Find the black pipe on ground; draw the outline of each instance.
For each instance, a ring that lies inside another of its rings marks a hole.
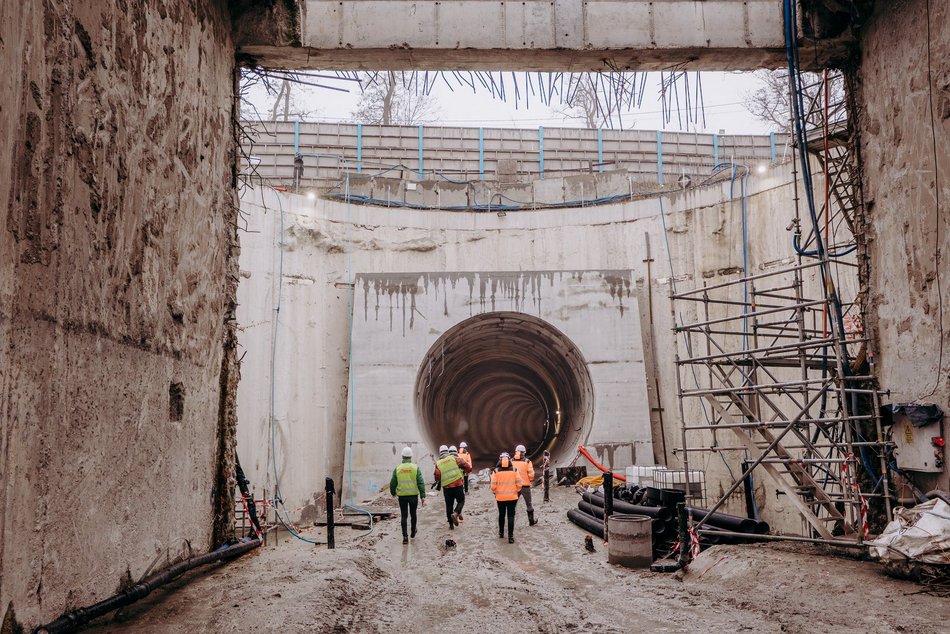
[[[33,634],[60,634],[73,631],[98,617],[144,598],[154,590],[172,581],[190,570],[206,564],[233,559],[261,545],[261,539],[250,539],[228,546],[224,546],[212,552],[187,559],[171,566],[162,571],[152,575],[124,591],[88,607],[76,609],[63,615],[51,623],[36,628]]]
[[[567,511],[568,519],[576,525],[585,530],[603,539],[603,522],[577,509],[572,509]]]
[[[626,514],[638,514],[667,521],[673,518],[673,510],[663,507],[651,507],[631,504],[615,499],[613,501],[613,508],[614,512]],[[604,507],[604,496],[598,493],[584,493],[582,496],[584,500],[592,504],[600,507]]]
[[[715,512],[710,514],[708,510],[694,507],[686,507],[687,512],[691,515],[694,520],[701,521],[709,516],[705,523],[714,526],[738,533],[755,534],[764,527],[767,533],[769,528],[767,523],[761,521],[762,527],[758,521],[747,518],[743,518],[727,514]]]
[[[578,509],[583,512],[597,519],[602,521],[605,514],[605,512],[603,508],[589,503],[582,500],[578,502]]]
[[[235,454],[236,477],[240,492],[255,533],[256,537],[262,537],[263,533],[257,513],[256,508],[256,504],[248,486],[250,482],[246,477],[241,466],[237,454]]]
[[[670,523],[661,519],[651,518],[652,526],[652,540],[654,545],[665,543],[674,531],[671,527]],[[579,511],[597,521],[603,521],[604,513],[604,509],[584,501],[578,501],[578,508]]]
[[[748,543],[753,540],[757,535],[741,533],[743,535],[747,535],[748,539],[737,537],[734,535],[740,535],[740,533],[732,533],[726,530],[707,525],[704,525],[696,531],[701,541],[701,545],[705,540],[712,544],[737,544]]]
[[[652,521],[652,532],[655,537],[665,538],[675,533],[675,526],[670,523],[669,521],[658,518],[654,518]]]

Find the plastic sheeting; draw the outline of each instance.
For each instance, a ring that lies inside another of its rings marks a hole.
[[[909,560],[922,563],[950,565],[950,505],[940,499],[935,499],[909,509],[899,508],[894,511],[895,519],[888,524],[882,534],[875,540],[868,542],[871,556],[885,562]]]
[[[895,416],[900,415],[906,416],[914,427],[923,427],[940,421],[945,417],[943,412],[936,404],[921,404],[903,403],[885,405],[882,409],[884,414],[885,424],[893,424]]]

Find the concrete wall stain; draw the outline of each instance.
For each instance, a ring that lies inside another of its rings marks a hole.
[[[380,320],[382,310],[388,315],[391,331],[395,328],[396,312],[401,315],[403,333],[416,327],[416,317],[427,319],[416,307],[416,295],[421,294],[432,294],[436,301],[441,300],[443,315],[449,315],[448,288],[455,289],[459,282],[467,283],[469,292],[469,317],[481,312],[494,312],[501,309],[499,302],[504,299],[508,310],[540,315],[546,288],[553,288],[555,276],[563,277],[564,273],[549,271],[524,271],[520,272],[437,272],[358,274],[356,286],[362,294],[363,320],[369,319],[370,298],[372,297],[373,319]],[[625,310],[624,299],[632,296],[632,279],[630,271],[604,271],[596,273],[603,278],[603,291],[618,307],[621,317]],[[585,271],[572,271],[568,274],[576,283],[583,283]]]

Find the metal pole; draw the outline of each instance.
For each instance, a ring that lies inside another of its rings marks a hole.
[[[550,461],[550,452],[546,449],[543,453],[542,471],[543,473],[543,502],[550,502],[550,482],[551,478]]]
[[[656,404],[657,417],[660,429],[664,464],[668,464],[668,454],[663,412],[662,400],[658,376],[659,374],[657,355],[655,344],[655,330],[653,306],[652,271],[652,264],[653,260],[650,246],[649,233],[644,232],[645,246],[645,257],[643,261],[646,265],[646,286],[648,305],[648,318],[652,364],[653,382]]]
[[[609,471],[603,474],[604,500],[604,542],[609,541],[609,529],[608,531],[609,519],[613,512],[613,473]]]
[[[678,529],[679,551],[677,560],[681,568],[685,569],[688,565],[690,561],[690,540],[688,530],[689,521],[685,503],[680,502],[676,505],[678,524]]]
[[[326,513],[327,545],[328,549],[335,549],[334,527],[334,497],[335,489],[333,479],[328,477],[325,484],[326,502]]]
[[[713,534],[717,536],[726,537],[732,537],[746,539],[750,541],[785,541],[809,543],[822,544],[853,548],[864,548],[867,546],[863,543],[853,542],[838,540],[831,540],[816,538],[811,538],[796,536],[774,535],[766,535],[739,533],[722,530],[716,530]],[[697,528],[696,524],[693,529]],[[701,533],[706,531],[698,531]]]

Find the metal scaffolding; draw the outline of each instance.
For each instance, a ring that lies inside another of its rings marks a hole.
[[[714,500],[704,500],[715,512],[755,474],[765,474],[799,512],[805,537],[829,540],[843,536],[861,542],[868,532],[868,502],[878,497],[890,516],[890,498],[880,413],[880,395],[875,378],[873,358],[863,328],[861,303],[866,295],[859,277],[854,213],[862,207],[854,169],[853,138],[842,88],[836,101],[832,78],[825,74],[808,103],[808,153],[813,166],[823,174],[824,195],[816,223],[810,216],[801,222],[796,189],[796,216],[789,227],[794,236],[794,255],[784,261],[787,265],[752,274],[746,266],[740,278],[671,293],[677,347],[676,364],[682,430],[680,454],[687,475],[703,454],[738,450],[745,454],[743,473]],[[824,248],[815,249],[820,230]]]

